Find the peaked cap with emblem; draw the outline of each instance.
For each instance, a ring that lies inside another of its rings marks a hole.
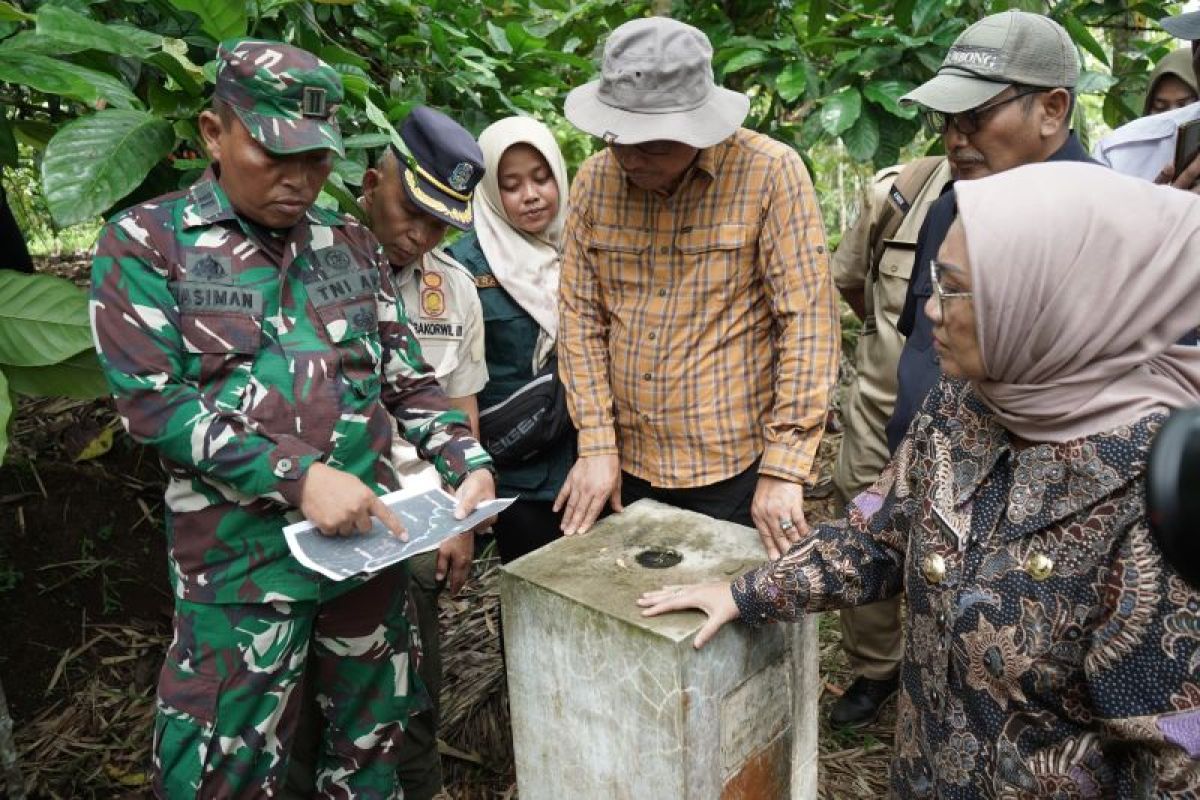
[[[475,187],[484,175],[483,155],[474,138],[467,130],[443,113],[425,106],[414,107],[401,126],[399,133],[411,156],[396,151],[401,167],[401,181],[408,198],[421,209],[461,230],[470,228],[474,219],[470,203]]]
[[[248,39],[222,41],[218,49],[215,97],[232,107],[253,138],[270,152],[283,155],[328,148],[344,157],[343,144],[336,118],[337,110],[343,99],[343,88],[340,76],[332,67],[305,50],[275,41]]]
[[[901,98],[901,104],[915,103],[943,113],[959,113],[979,107],[1014,84],[1040,88],[1073,88],[1079,79],[1079,60],[1076,47],[1065,29],[1047,16],[1029,12],[1011,10],[987,16],[968,27],[953,44],[934,77]]]

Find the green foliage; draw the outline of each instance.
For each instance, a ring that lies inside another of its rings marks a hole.
[[[1105,123],[1114,127],[1138,115],[1145,78],[1153,62],[1168,50],[1169,37],[1152,21],[1178,11],[1180,3],[1142,2],[1132,5],[1103,0],[1066,0],[1051,4],[989,0],[902,0],[896,3],[862,0],[836,4],[815,0],[732,0],[701,4],[676,0],[671,13],[705,30],[714,44],[714,59],[728,86],[742,90],[754,97],[751,125],[795,146],[808,157],[824,147],[839,142],[853,161],[880,167],[895,163],[920,134],[913,109],[900,106],[898,98],[933,75],[951,44],[968,23],[1011,7],[1049,13],[1069,31],[1087,65],[1078,92],[1102,95]]]
[[[76,236],[92,236],[97,216],[193,182],[206,163],[195,120],[211,96],[216,48],[220,40],[245,34],[290,42],[316,53],[341,73],[347,92],[338,118],[348,145],[347,159],[338,161],[319,202],[353,213],[364,170],[414,104],[443,108],[476,134],[491,121],[516,113],[538,116],[555,129],[572,170],[598,145],[563,122],[560,112],[567,91],[594,77],[603,39],[613,27],[664,6],[662,0],[385,0],[105,0],[0,0],[0,159],[7,184],[26,190],[8,193],[33,240],[60,242],[40,204],[43,198],[57,226],[84,221]],[[900,105],[899,98],[934,73],[951,43],[969,22],[1012,6],[1049,13],[1067,28],[1085,59],[1080,109],[1099,108],[1110,127],[1138,115],[1149,67],[1173,46],[1152,20],[1177,11],[1180,4],[1145,0],[1132,5],[1108,0],[1064,0],[1049,5],[1031,0],[849,0],[838,4],[822,0],[675,0],[672,14],[703,29],[713,42],[717,79],[753,99],[747,125],[795,146],[814,167],[818,183],[837,187],[820,195],[832,232],[848,223],[850,188],[871,169],[906,159],[928,147],[912,109]],[[11,392],[102,393],[81,300],[60,287],[62,301],[13,327],[14,302],[37,308],[28,286],[16,295],[0,284],[0,427],[11,413]]]
[[[101,396],[107,392],[93,349],[86,295],[69,281],[48,275],[26,275],[0,269],[0,463],[8,446],[7,429],[14,407],[13,394],[62,395],[85,398]]]

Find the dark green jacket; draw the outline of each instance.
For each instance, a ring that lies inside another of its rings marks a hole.
[[[499,286],[478,287],[485,323],[485,356],[490,380],[477,396],[479,409],[485,409],[503,401],[533,378],[532,359],[539,331],[538,323]],[[556,452],[517,467],[499,468],[497,489],[500,496],[520,495],[523,500],[553,501],[575,459],[575,447],[573,438]],[[477,278],[493,274],[474,232],[468,232],[448,248],[448,252]]]

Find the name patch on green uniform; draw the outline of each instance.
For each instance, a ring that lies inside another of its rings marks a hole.
[[[181,311],[186,312],[215,311],[240,313],[248,315],[261,316],[263,312],[263,298],[260,290],[225,285],[191,281],[174,282],[171,287]]]
[[[339,277],[332,278],[308,284],[307,289],[310,299],[317,307],[321,307],[368,295],[373,296],[380,286],[380,274],[374,270],[358,270]]]

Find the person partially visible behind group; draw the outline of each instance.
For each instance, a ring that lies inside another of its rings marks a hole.
[[[1177,176],[1174,160],[1178,132],[1181,127],[1200,118],[1200,103],[1193,103],[1147,115],[1127,123],[1100,140],[1094,148],[1094,156],[1100,162],[1124,174],[1171,185],[1184,190],[1195,190],[1200,172],[1200,156]],[[1195,87],[1200,79],[1200,11],[1181,14],[1160,20],[1161,26],[1174,36],[1191,42],[1191,87]],[[1173,61],[1183,57],[1173,53],[1169,58],[1175,75],[1186,76],[1189,71]],[[1152,96],[1147,96],[1147,103],[1152,102]]]
[[[567,167],[553,135],[545,125],[529,117],[509,117],[490,125],[478,138],[486,169],[474,201],[475,227],[452,245],[448,251],[474,275],[484,320],[485,350],[489,379],[478,396],[484,435],[492,435],[493,417],[502,417],[502,409],[518,392],[529,393],[532,381],[557,382],[558,290],[560,271],[560,240],[567,211]],[[546,441],[523,449],[519,460],[497,449],[499,495],[519,498],[498,517],[494,530],[501,560],[506,563],[559,537],[562,514],[554,512],[553,503],[575,458],[575,433],[568,423]],[[542,413],[535,424],[548,425],[556,413],[565,418],[565,407],[534,408]],[[520,446],[507,440],[509,449]]]
[[[1142,112],[1143,116],[1157,114],[1182,108],[1196,102],[1200,91],[1197,84],[1197,77],[1193,66],[1192,51],[1188,48],[1180,48],[1163,57],[1155,67],[1149,78]]]

